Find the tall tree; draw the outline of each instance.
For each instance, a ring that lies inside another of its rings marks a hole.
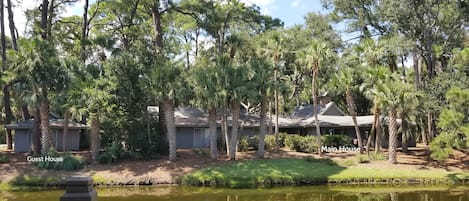
[[[363,152],[363,141],[362,141],[360,129],[357,122],[357,116],[355,99],[352,91],[358,89],[359,85],[356,81],[358,79],[355,79],[353,70],[349,67],[344,67],[346,68],[341,68],[339,72],[336,75],[336,77],[334,81],[338,87],[342,88],[342,91],[345,91],[346,97],[347,107],[352,118],[356,135],[358,141],[358,145],[360,150],[360,154],[364,153]]]
[[[333,57],[333,53],[329,46],[325,43],[317,40],[313,40],[309,47],[306,48],[303,53],[304,61],[306,65],[310,70],[312,78],[311,81],[311,92],[313,103],[315,123],[316,134],[317,138],[318,150],[318,154],[322,157],[321,144],[321,131],[318,117],[318,113],[316,109],[318,106],[318,81],[317,81],[320,68],[328,64]]]
[[[2,73],[3,73],[8,69],[7,64],[6,49],[7,49],[6,45],[5,30],[5,22],[4,5],[4,1],[2,0],[0,3],[0,35],[1,50],[2,64]],[[3,88],[3,98],[5,117],[5,124],[10,124],[12,120],[13,116],[11,108],[10,97],[10,88],[9,83],[7,83],[2,86]],[[10,129],[7,129],[6,141],[7,143],[7,149],[10,150],[12,149],[13,139],[12,133]]]

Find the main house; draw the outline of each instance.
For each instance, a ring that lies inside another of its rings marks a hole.
[[[301,106],[297,107],[290,115],[284,115],[279,117],[279,131],[291,134],[312,135],[316,135],[315,122],[314,114],[318,112],[318,119],[322,134],[341,134],[356,138],[353,121],[351,116],[347,115],[333,102],[319,104],[315,109],[312,105]],[[177,148],[205,148],[209,146],[208,114],[200,108],[178,107],[175,111],[176,141]],[[241,112],[239,120],[239,136],[253,136],[259,134],[259,125],[260,119],[259,115]],[[373,115],[366,116],[357,116],[357,122],[362,135],[362,139],[366,139],[373,123]],[[159,110],[157,106],[150,106],[146,108],[150,114],[156,115]],[[221,120],[217,119],[217,132],[219,137],[222,137],[221,130]],[[232,118],[228,114],[228,133],[231,134],[231,128]],[[267,122],[268,125],[274,125],[274,117],[271,121],[268,117]],[[387,146],[387,142],[383,142],[383,146]]]

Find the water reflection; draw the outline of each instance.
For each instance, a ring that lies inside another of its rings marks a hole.
[[[111,188],[98,188],[99,201],[151,201],[155,200],[162,201],[469,201],[469,186],[402,186],[398,187],[382,186],[313,186],[309,187],[283,187],[267,189],[233,189],[211,188],[179,187],[143,187]],[[60,190],[58,191],[24,192],[0,192],[0,200],[3,198],[9,201],[44,201],[57,200],[64,192]]]

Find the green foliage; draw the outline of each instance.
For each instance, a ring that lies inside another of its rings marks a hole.
[[[206,149],[198,148],[200,149],[194,149],[192,150],[193,152],[194,153],[201,156],[209,156],[209,151]]]
[[[96,157],[97,161],[102,164],[109,164],[117,162],[118,160],[122,158],[123,150],[122,145],[119,143],[115,142],[109,147],[105,148],[104,152],[99,153]]]
[[[286,147],[292,150],[296,150],[299,149],[299,141],[301,140],[302,136],[295,134],[290,134],[285,137],[285,147]]]
[[[249,138],[247,136],[243,136],[239,139],[238,144],[238,151],[243,152],[244,152],[248,151],[249,147]]]
[[[27,174],[23,175],[21,175],[16,177],[10,182],[12,185],[19,186],[37,186],[52,185],[57,184],[61,181],[57,178],[53,177],[45,177],[35,176]]]
[[[469,146],[469,118],[467,115],[469,112],[469,89],[461,89],[456,87],[449,90],[446,94],[446,98],[449,103],[442,111],[440,114],[437,126],[441,129],[440,134],[431,142],[430,149],[432,152],[431,157],[440,160],[448,158],[453,151],[454,148],[459,149],[467,149]]]
[[[69,153],[68,152],[62,155],[61,155],[54,150],[52,148],[48,153],[47,155],[43,156],[44,157],[48,156],[49,157],[55,157],[53,158],[62,157],[63,159],[64,160],[60,162],[56,162],[44,160],[39,162],[34,162],[34,165],[41,169],[54,170],[59,170],[70,171],[83,169],[85,164],[83,160]]]
[[[314,136],[305,136],[300,139],[298,143],[298,148],[297,146],[296,151],[301,152],[308,153],[312,153],[317,151],[318,149],[317,138]]]
[[[269,150],[274,150],[276,145],[275,140],[275,135],[266,135],[265,138],[265,150],[271,151]],[[279,143],[279,144],[282,148],[282,144]]]
[[[331,146],[335,147],[344,146],[351,146],[352,144],[352,138],[346,135],[336,134],[332,134],[334,135],[325,135],[321,136],[321,138],[323,146]]]
[[[0,163],[7,163],[9,160],[8,156],[6,155],[1,155],[0,158]]]
[[[319,158],[319,159],[309,156],[304,158],[306,159],[305,160],[309,162],[322,163],[327,164],[331,166],[337,165],[337,163],[335,161],[328,158]]]

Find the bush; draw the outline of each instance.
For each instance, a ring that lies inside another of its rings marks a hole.
[[[0,157],[0,163],[7,163],[9,160],[8,156],[4,155],[3,155],[1,156]]]
[[[334,135],[325,135],[321,136],[321,139],[323,146],[331,146],[335,147],[342,146],[351,146],[352,144],[352,138],[348,136],[344,135],[336,134],[332,134]]]
[[[357,155],[356,158],[358,163],[368,163],[370,162],[370,158],[366,155],[362,154],[361,155]]]
[[[299,145],[296,150],[296,151],[301,152],[308,153],[312,153],[316,151],[317,151],[318,147],[317,141],[316,137],[312,136],[306,136],[304,137],[300,137],[299,144]]]
[[[84,168],[84,164],[83,160],[74,156],[69,153],[66,153],[61,156],[61,155],[57,153],[54,149],[51,149],[46,156],[55,158],[59,157],[63,157],[63,161],[58,162],[45,160],[38,162],[34,162],[34,163],[38,168],[43,169],[52,170],[50,169],[57,170],[62,170],[66,171],[79,170]]]
[[[307,162],[311,162],[322,163],[332,166],[337,164],[336,162],[332,160],[327,158],[323,158],[317,159],[313,157],[309,156],[307,157],[305,157],[305,159]]]
[[[276,145],[275,140],[275,135],[266,135],[265,140],[265,149],[268,150],[274,150]]]
[[[104,152],[99,153],[96,157],[97,161],[102,164],[110,164],[118,161],[121,157],[121,153],[123,152],[121,143],[113,142],[111,146],[111,147],[106,148]]]
[[[248,151],[249,145],[249,141],[247,136],[243,136],[239,139],[238,144],[238,151],[243,152],[244,152]]]
[[[297,150],[297,149],[299,146],[299,141],[300,141],[302,137],[298,135],[294,134],[291,134],[286,136],[284,141],[285,147],[286,147],[292,150]]]
[[[199,149],[194,149],[192,150],[194,154],[196,154],[202,156],[207,156],[209,155],[209,151],[207,149],[197,148]]]
[[[251,147],[256,150],[258,150],[259,141],[259,137],[257,135],[255,136],[250,137],[248,141],[249,141],[249,147]]]

